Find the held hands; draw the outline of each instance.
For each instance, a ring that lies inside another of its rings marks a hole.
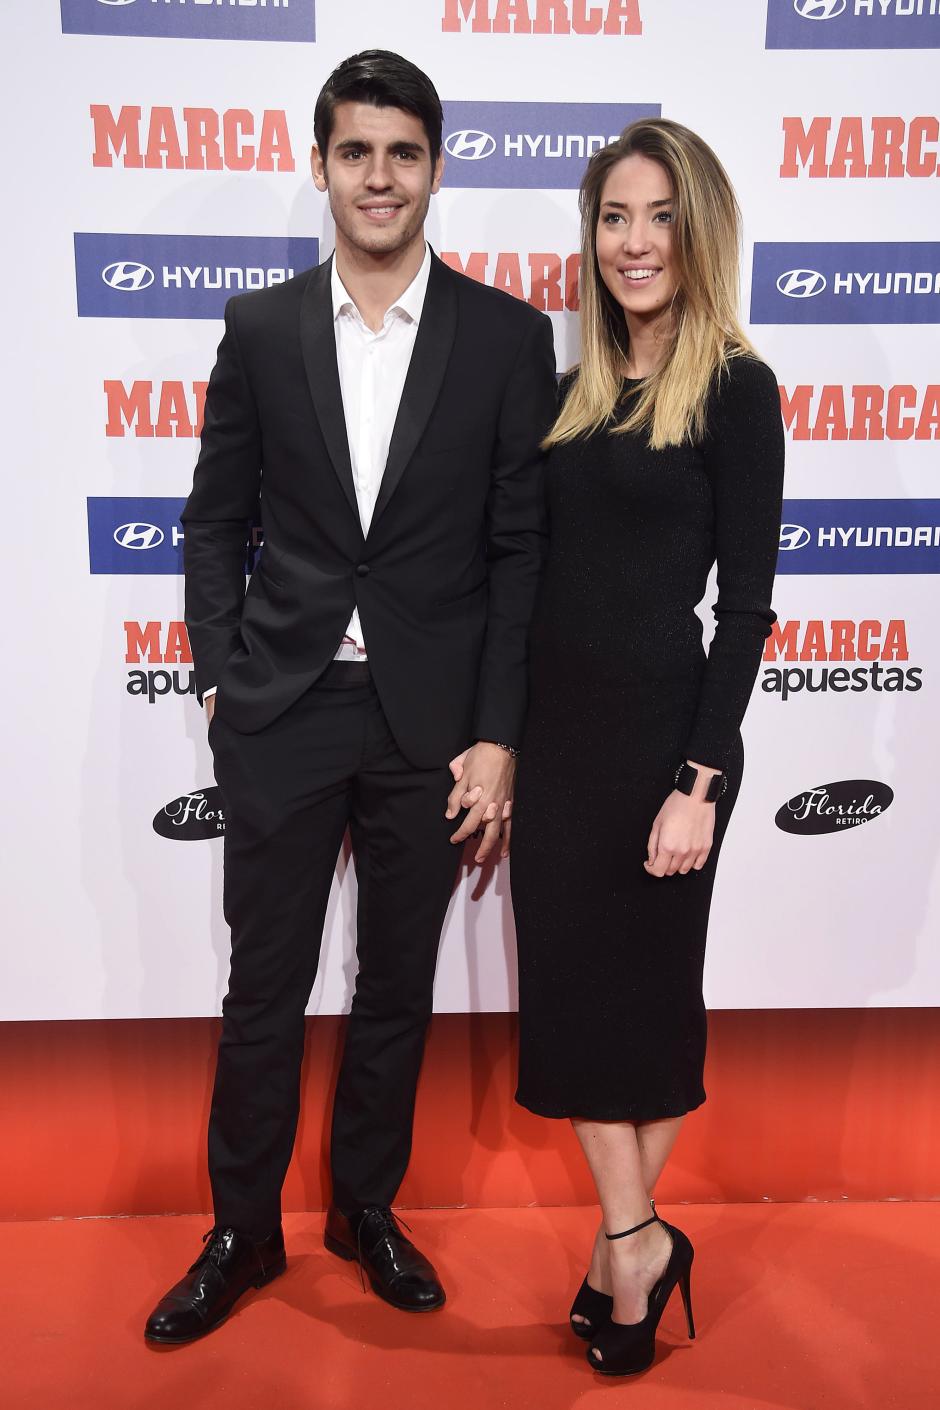
[[[206,714],[207,726],[212,720],[215,707],[216,697],[214,693],[212,695],[204,697],[204,706]]]
[[[657,877],[688,874],[691,870],[700,871],[704,866],[712,847],[715,817],[715,804],[704,801],[705,792],[712,777],[720,771],[693,764],[698,771],[698,777],[691,797],[674,789],[669,795],[654,822],[648,842],[648,860],[642,864],[649,875]]]
[[[502,834],[503,842],[500,854],[504,859],[509,853],[511,830],[512,795],[515,774],[515,760],[506,749],[486,741],[479,741],[450,762],[449,767],[456,784],[449,794],[445,818],[454,819],[462,807],[468,810],[466,818],[450,839],[453,844],[459,844],[482,827],[483,837],[475,856],[476,863],[482,863],[486,859]]]

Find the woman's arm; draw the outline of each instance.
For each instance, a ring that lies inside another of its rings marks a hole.
[[[674,789],[653,822],[645,867],[649,875],[662,876],[702,869],[712,847],[715,807],[704,796],[714,772],[724,772],[754,685],[766,636],[775,618],[770,599],[778,551],[784,464],[784,442],[777,381],[771,369],[752,358],[734,359],[714,398],[704,450],[706,467],[712,483],[718,577],[717,623],[707,660],[695,718],[684,757],[699,772],[690,796]]]
[[[751,695],[766,638],[776,617],[770,603],[779,544],[784,464],[784,438],[777,381],[772,369],[751,357],[734,358],[714,397],[704,449],[706,468],[712,483],[719,596],[714,607],[716,630],[710,646],[693,727],[686,745],[685,758],[724,770]]]

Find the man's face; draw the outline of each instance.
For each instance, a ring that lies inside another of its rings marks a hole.
[[[443,167],[442,155],[432,169],[428,139],[420,119],[402,110],[350,102],[338,104],[334,111],[334,122],[326,157],[314,146],[311,159],[314,182],[319,190],[328,192],[331,211],[336,226],[338,246],[343,242],[364,253],[376,255],[394,254],[422,236],[431,195],[439,189]]]

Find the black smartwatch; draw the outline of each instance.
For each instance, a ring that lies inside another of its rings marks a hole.
[[[676,789],[685,795],[692,796],[698,777],[699,771],[687,762],[683,762],[677,770],[674,782]],[[712,775],[703,801],[714,803],[723,795],[727,787],[727,777],[725,773]]]

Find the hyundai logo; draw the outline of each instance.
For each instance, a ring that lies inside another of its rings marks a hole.
[[[150,549],[159,546],[164,540],[165,535],[161,529],[151,524],[136,522],[131,522],[119,526],[114,532],[113,538],[118,545],[126,549],[137,551]]]
[[[810,542],[811,535],[805,527],[794,524],[781,524],[779,545],[780,551],[788,551],[802,548]]]
[[[826,288],[827,282],[825,276],[815,270],[801,269],[794,269],[781,274],[776,282],[776,288],[783,295],[793,298],[807,298],[815,296],[820,293]]]
[[[106,266],[102,271],[102,279],[111,288],[122,291],[138,291],[148,288],[154,281],[154,272],[147,266],[138,262],[126,261],[119,261]]]
[[[794,0],[794,8],[798,15],[804,18],[814,20],[830,20],[845,11],[847,0]]]
[[[121,6],[135,3],[135,0],[98,0],[99,3],[110,5]]]
[[[495,139],[488,133],[478,130],[469,129],[455,132],[449,135],[444,144],[446,152],[455,158],[471,160],[478,160],[488,157],[494,153],[497,145]]]

